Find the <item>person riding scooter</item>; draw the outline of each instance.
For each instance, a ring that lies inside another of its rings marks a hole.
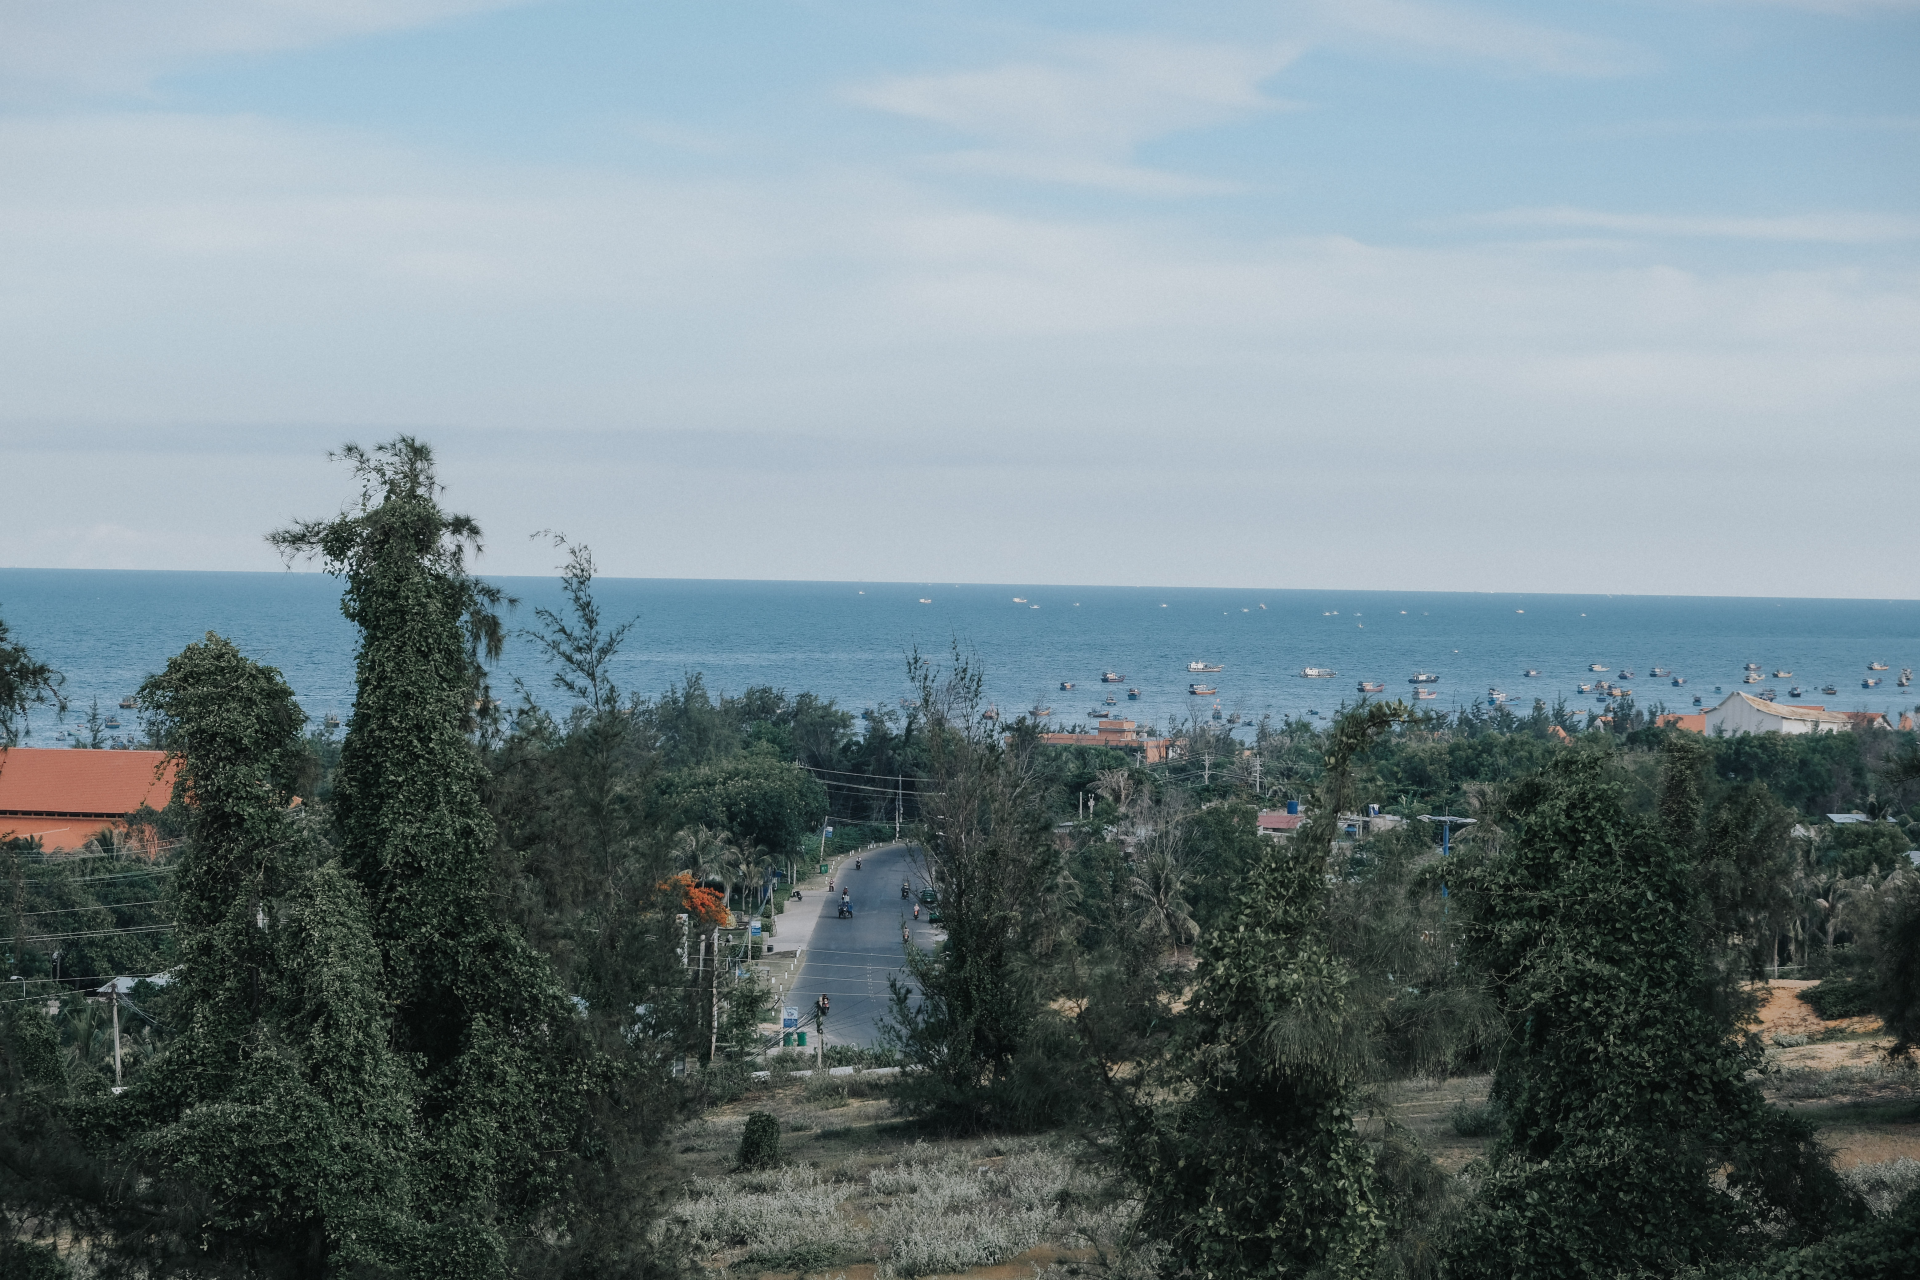
[[[856,859],[856,871],[861,870],[862,868],[862,862],[860,859]]]
[[[903,880],[901,888],[901,895],[903,899],[910,897],[910,885],[908,881]]]

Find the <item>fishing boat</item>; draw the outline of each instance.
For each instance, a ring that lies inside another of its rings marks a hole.
[[[1536,677],[1540,674],[1537,669],[1526,669],[1522,675],[1529,678]]]
[[[327,713],[323,720],[324,727],[328,729],[337,729],[341,727],[341,721],[339,717],[332,713]]]
[[[1838,692],[1837,687],[1831,684],[1822,687],[1822,693],[1828,696],[1836,696]]]
[[[1125,679],[1123,675],[1110,671],[1106,671],[1100,678],[1101,682],[1106,683],[1123,683]]]
[[[121,727],[121,723],[117,716],[110,715],[105,722],[105,727],[110,728],[117,728]]]
[[[1227,723],[1232,724],[1239,724],[1242,718],[1239,712],[1234,712],[1227,715]]]
[[[1583,693],[1588,693],[1592,692],[1593,686],[1589,683],[1578,684],[1578,692]]]
[[[1749,672],[1757,672],[1761,669],[1758,663],[1746,663],[1743,669]]]
[[[1313,667],[1305,667],[1299,673],[1301,677],[1312,679],[1323,679],[1336,677],[1338,673],[1334,669]]]
[[[1028,599],[1021,597],[1013,597],[1012,600],[1015,603],[1028,603]]]
[[[1495,706],[1509,701],[1508,695],[1496,688],[1490,688],[1487,697],[1487,705]]]
[[[1881,679],[1877,677],[1871,677],[1862,679],[1862,688],[1871,688],[1876,687],[1881,683]],[[110,726],[113,722],[109,721]]]
[[[1619,672],[1619,679],[1634,679],[1634,673],[1630,670],[1622,668]]]
[[[1075,688],[1075,684],[1071,681],[1064,680],[1060,682],[1060,689],[1064,691],[1069,691]]]
[[[1418,685],[1438,682],[1440,678],[1436,674],[1420,672],[1409,678],[1408,683]]]
[[[1217,721],[1221,721],[1224,717],[1224,713],[1221,707],[1216,703],[1211,709],[1210,715],[1212,720]]]
[[[1770,688],[1761,690],[1758,696],[1767,701],[1772,702],[1777,700],[1778,695],[1777,690]]]
[[[932,600],[929,598],[920,598],[918,602],[924,604],[931,604]]]
[[[1789,698],[1798,698],[1804,695],[1803,690],[1798,685],[1791,687],[1788,691]]]
[[[1672,687],[1680,687],[1685,685],[1687,679],[1683,676],[1674,676],[1671,681]]]
[[[1193,682],[1189,687],[1189,695],[1202,696],[1210,696],[1216,694],[1218,690],[1214,687]]]
[[[1130,687],[1127,692],[1127,695],[1130,700],[1138,700],[1142,695],[1141,689],[1135,687]]]
[[[1788,670],[1780,669],[1776,669],[1773,673],[1773,678],[1777,679],[1786,678],[1790,678],[1794,673]]]
[[[1104,704],[1110,706],[1117,705],[1118,698],[1112,694],[1108,694],[1104,699]]]
[[[981,713],[983,719],[990,720],[997,720],[1000,716],[996,705],[990,705],[988,709]]]
[[[1887,663],[1875,661],[1869,664],[1867,668],[1870,671],[1884,671],[1889,669]]]
[[[1378,682],[1360,681],[1358,684],[1358,691],[1362,693],[1377,693],[1384,692],[1385,687],[1383,682]]]
[[[131,696],[125,696],[120,700],[119,705],[120,709],[131,710],[136,708],[136,700]]]
[[[1605,664],[1594,663],[1590,665],[1588,669],[1592,672],[1601,672],[1611,669]]]
[[[1414,696],[1416,700],[1433,700],[1437,699],[1437,692],[1429,689],[1421,688],[1414,691]]]
[[[1050,705],[1044,707],[1035,705],[1031,712],[1032,716],[1036,718],[1043,718],[1051,715],[1053,710]]]
[[[1692,700],[1692,704],[1695,706],[1700,706],[1704,704],[1701,696],[1697,695]]]
[[[1757,670],[1749,670],[1743,678],[1743,683],[1751,684],[1760,682],[1762,678]]]
[[[1186,665],[1189,672],[1202,673],[1208,673],[1219,672],[1223,670],[1223,665],[1210,664],[1200,661],[1193,661]]]
[[[1664,678],[1672,673],[1664,668],[1656,666],[1650,669],[1650,676],[1654,678]]]

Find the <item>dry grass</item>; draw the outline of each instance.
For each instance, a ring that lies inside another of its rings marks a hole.
[[[1115,1277],[1130,1275],[1139,1265],[1120,1246],[1135,1211],[1090,1167],[1077,1143],[1062,1137],[928,1141],[894,1118],[883,1089],[855,1077],[769,1087],[686,1128],[680,1136],[685,1192],[669,1211],[667,1229],[687,1233],[708,1266],[735,1276],[833,1274],[857,1280],[963,1273],[983,1280],[1011,1267],[1024,1277],[1053,1265]],[[768,1111],[781,1122],[784,1165],[751,1173],[731,1167],[746,1115],[751,1110]]]

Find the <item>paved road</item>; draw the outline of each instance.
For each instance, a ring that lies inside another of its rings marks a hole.
[[[863,869],[855,872],[851,858],[842,864],[842,873],[829,900],[824,903],[789,1003],[800,1007],[804,1026],[811,1028],[812,1004],[821,993],[830,996],[831,1008],[824,1036],[825,1044],[872,1044],[889,1005],[888,976],[905,977],[901,928],[907,925],[917,946],[930,948],[939,932],[924,921],[912,920],[912,907],[926,880],[916,852],[908,845],[888,845],[861,855]],[[854,914],[847,920],[836,916],[841,889],[847,889]],[[910,881],[915,897],[911,901],[900,898],[901,881]]]

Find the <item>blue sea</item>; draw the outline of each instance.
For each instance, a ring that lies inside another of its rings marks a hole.
[[[1895,687],[1901,668],[1920,665],[1920,601],[1495,594],[636,579],[598,580],[595,591],[608,621],[635,620],[615,674],[624,691],[652,696],[698,672],[716,692],[762,685],[834,698],[847,709],[898,705],[908,695],[907,654],[914,649],[944,663],[954,643],[985,673],[988,695],[1008,715],[1046,707],[1061,726],[1118,714],[1157,727],[1217,705],[1244,718],[1333,713],[1362,680],[1383,682],[1388,697],[1409,695],[1415,672],[1438,675],[1429,709],[1454,710],[1502,691],[1521,714],[1538,698],[1596,710],[1601,702],[1576,686],[1606,677],[1633,690],[1637,702],[1690,710],[1697,695],[1710,707],[1727,691],[1777,689],[1780,700],[1895,713],[1920,705],[1920,690]],[[0,569],[0,612],[19,642],[66,674],[70,725],[94,697],[109,711],[184,645],[213,630],[284,673],[311,716],[351,713],[355,632],[339,611],[340,583],[321,574]],[[563,703],[534,644],[516,636],[494,675],[495,694],[515,698],[518,684],[555,710]],[[533,607],[563,605],[556,578],[495,578],[519,602],[509,625],[533,626]],[[35,745],[58,745],[60,725],[45,713],[33,719]],[[1685,676],[1684,688],[1648,674],[1655,665]],[[1760,663],[1765,681],[1742,686],[1745,663]],[[1195,680],[1216,686],[1217,694],[1197,698],[1186,691]],[[1189,661],[1221,665],[1218,674],[1189,675]],[[1335,679],[1302,679],[1304,667],[1332,668]],[[1107,670],[1125,677],[1119,686],[1099,683]]]

